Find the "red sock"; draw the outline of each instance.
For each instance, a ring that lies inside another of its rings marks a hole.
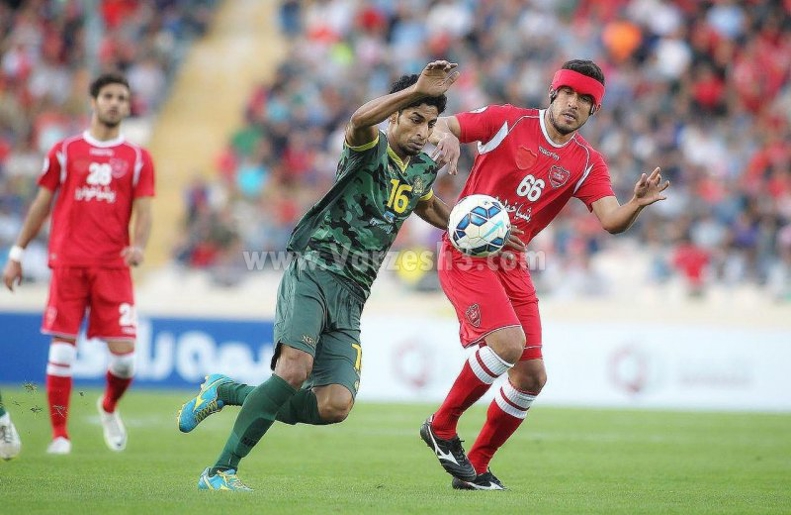
[[[452,438],[457,435],[457,426],[459,418],[466,410],[486,393],[495,379],[507,371],[512,365],[503,361],[488,347],[483,346],[470,355],[444,401],[435,414],[432,424],[432,429],[439,438],[446,439]]]
[[[115,376],[112,372],[108,371],[106,375],[107,386],[106,387],[103,403],[103,408],[106,412],[111,413],[115,411],[118,401],[130,385],[132,381],[132,378],[122,378]]]
[[[68,413],[71,390],[72,390],[72,376],[65,377],[46,374],[46,389],[50,413],[50,417],[53,433],[53,439],[60,437],[69,438],[67,430]]]
[[[509,381],[500,389],[488,408],[486,421],[476,440],[468,453],[468,458],[478,474],[485,473],[492,458],[498,449],[504,444],[523,422],[531,405],[537,394],[518,390],[512,386]]]

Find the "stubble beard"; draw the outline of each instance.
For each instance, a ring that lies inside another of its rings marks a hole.
[[[98,122],[103,126],[108,129],[114,129],[118,128],[121,124],[123,118],[119,117],[118,119],[112,119],[106,116],[97,116]]]
[[[564,136],[565,136],[574,132],[578,129],[578,127],[573,129],[561,126],[556,120],[554,114],[550,108],[549,113],[549,118],[550,122],[557,132]]]
[[[121,121],[115,121],[99,120],[101,125],[108,129],[115,129],[119,127],[121,123]]]

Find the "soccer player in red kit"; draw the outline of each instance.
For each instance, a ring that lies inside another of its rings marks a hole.
[[[22,281],[22,260],[25,247],[36,235],[52,209],[48,260],[52,273],[49,296],[42,324],[42,332],[51,336],[46,376],[46,387],[54,439],[46,451],[52,454],[69,454],[71,447],[67,426],[69,401],[72,388],[72,368],[76,355],[76,341],[84,316],[88,318],[87,337],[104,339],[110,351],[106,391],[97,404],[106,444],[112,451],[122,451],[126,446],[127,434],[116,408],[118,402],[132,381],[135,361],[136,317],[130,266],[142,264],[151,228],[151,199],[154,194],[154,167],[148,151],[125,140],[120,131],[121,123],[130,113],[130,90],[127,80],[121,74],[105,73],[90,84],[92,115],[88,131],[59,141],[51,148],[45,160],[37,195],[29,210],[3,273],[3,282],[11,290]],[[130,240],[130,223],[134,217],[134,225]]]
[[[476,346],[440,407],[421,427],[420,436],[435,453],[444,469],[455,477],[451,483],[455,489],[499,490],[505,488],[488,467],[494,454],[523,422],[531,405],[547,380],[542,354],[542,331],[537,300],[524,253],[507,250],[494,259],[464,257],[445,235],[440,251],[438,272],[442,288],[453,305],[459,318],[461,343],[466,347]],[[605,90],[603,73],[595,63],[583,59],[566,62],[553,78],[549,91],[550,104],[547,109],[529,109],[506,105],[494,105],[438,120],[437,130],[453,133],[461,143],[478,142],[479,152],[460,197],[482,193],[498,198],[508,211],[517,233],[526,244],[549,224],[572,197],[578,198],[595,214],[604,229],[615,235],[629,229],[644,207],[662,199],[669,182],[662,183],[659,167],[638,179],[631,199],[621,206],[613,192],[607,166],[602,156],[577,132],[600,107]],[[507,372],[507,379],[490,404],[482,430],[466,456],[457,433],[457,423],[462,414],[489,389],[494,380]]]

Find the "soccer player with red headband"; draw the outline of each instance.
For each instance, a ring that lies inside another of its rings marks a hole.
[[[542,331],[537,299],[524,252],[507,250],[495,259],[469,258],[454,248],[445,236],[440,250],[438,275],[443,289],[455,309],[460,323],[460,336],[463,347],[475,347],[439,409],[420,428],[421,437],[436,455],[444,469],[453,476],[452,486],[457,489],[503,490],[504,486],[488,469],[492,457],[522,423],[534,399],[540,394],[547,377],[542,355]],[[510,213],[513,230],[526,245],[556,217],[573,196],[582,201],[609,233],[617,234],[628,230],[644,207],[666,198],[663,193],[670,183],[662,181],[659,167],[639,178],[630,201],[620,205],[613,191],[605,159],[577,132],[600,108],[605,92],[605,79],[599,66],[588,60],[570,60],[554,76],[549,91],[550,103],[548,109],[522,108],[509,105],[490,105],[473,111],[439,119],[436,130],[454,134],[461,143],[478,142],[478,154],[459,198],[472,194],[485,194],[498,198]],[[491,403],[482,429],[466,456],[457,433],[457,423],[462,414],[486,393],[495,379],[506,373],[507,378]],[[452,137],[438,142],[438,149],[455,165],[459,149]]]

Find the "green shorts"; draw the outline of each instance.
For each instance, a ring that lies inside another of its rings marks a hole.
[[[312,373],[302,388],[334,384],[344,385],[355,397],[359,388],[362,352],[360,340],[360,319],[364,303],[345,286],[340,277],[318,267],[314,263],[299,257],[293,260],[281,279],[278,291],[274,332],[275,350],[273,366],[279,354],[279,345],[282,344],[311,354],[314,358]]]

